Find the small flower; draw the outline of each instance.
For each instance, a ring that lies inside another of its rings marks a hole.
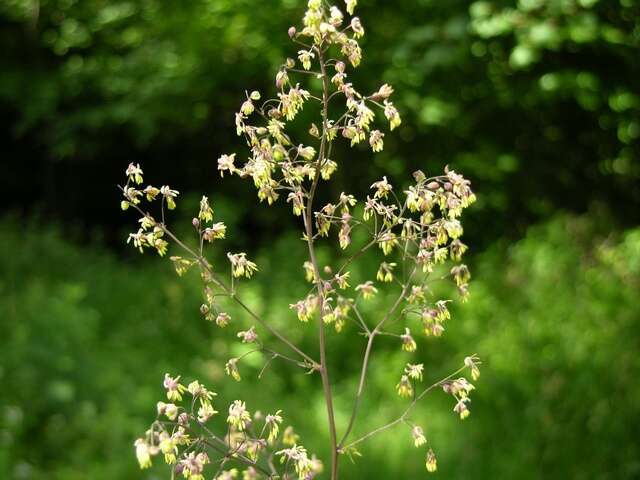
[[[251,99],[247,99],[241,106],[240,111],[243,115],[248,116],[252,114],[255,110],[255,108]]]
[[[244,275],[246,278],[250,278],[258,269],[255,263],[246,259],[246,253],[243,252],[235,254],[227,253],[227,257],[228,257],[231,263],[232,267],[232,273],[234,277],[238,278]]]
[[[167,404],[163,402],[157,402],[157,411],[158,415],[165,415],[169,420],[173,421],[177,418],[178,412],[178,408],[175,404],[171,403]]]
[[[463,420],[467,418],[470,414],[470,412],[467,407],[466,403],[471,400],[467,397],[466,397],[458,400],[458,401],[454,407],[453,411],[459,414],[461,420],[462,419]]]
[[[298,301],[294,304],[290,304],[290,308],[295,310],[297,314],[298,318],[301,322],[308,322],[312,315],[314,310],[315,304],[315,297],[307,297],[307,299]]]
[[[235,381],[241,381],[241,376],[237,365],[238,359],[236,358],[230,358],[225,365],[225,370],[227,374],[228,375],[232,377]]]
[[[459,287],[468,283],[471,277],[468,267],[462,264],[452,267],[450,272],[452,276],[453,276],[457,286]]]
[[[374,286],[372,281],[366,281],[366,282],[357,286],[356,286],[355,290],[361,292],[363,296],[364,299],[369,299],[373,297],[378,291],[376,287]]]
[[[157,188],[152,186],[147,186],[143,191],[146,197],[147,201],[152,202],[150,201],[156,200],[155,199],[160,192],[160,189]]]
[[[253,325],[249,330],[245,331],[242,331],[237,334],[237,337],[242,339],[242,343],[252,343],[257,341],[258,337],[258,336]]]
[[[176,208],[176,204],[174,199],[178,196],[179,192],[175,190],[170,189],[170,187],[165,185],[160,188],[160,192],[163,196],[163,197],[167,204],[168,210],[172,210]]]
[[[138,438],[134,444],[136,451],[136,457],[139,463],[141,469],[146,469],[152,466],[151,454],[150,447],[144,439]]]
[[[457,239],[452,241],[450,245],[450,253],[452,260],[459,261],[464,253],[468,250],[467,246]]]
[[[426,456],[426,468],[428,472],[432,473],[436,471],[437,469],[437,460],[435,455],[432,449],[429,449]]]
[[[424,368],[423,364],[407,364],[404,371],[411,379],[422,381],[423,377],[423,372]]]
[[[194,452],[189,452],[179,463],[178,467],[185,479],[194,480],[204,480],[202,473],[206,464],[211,463],[206,452],[201,452],[197,454]]]
[[[282,443],[285,445],[291,446],[295,445],[298,441],[300,437],[295,432],[292,426],[287,426],[284,431],[283,434]]]
[[[363,36],[365,32],[363,28],[359,18],[357,17],[353,17],[351,21],[351,26],[353,33],[354,38],[359,38]]]
[[[188,385],[187,389],[194,399],[199,399],[202,404],[210,402],[213,397],[217,394],[208,390],[205,386],[201,384],[197,381],[193,381]]]
[[[382,262],[378,270],[376,277],[377,280],[383,282],[391,282],[393,279],[393,270],[396,266],[396,263],[390,263]]]
[[[373,183],[370,188],[376,190],[374,194],[374,198],[377,199],[382,198],[387,199],[388,195],[393,189],[392,185],[387,180],[386,176],[383,176],[383,179],[379,181]]]
[[[333,5],[330,9],[330,18],[329,20],[331,24],[335,27],[337,27],[341,25],[343,21],[343,14],[340,10],[340,9]]]
[[[339,288],[344,290],[345,289],[349,287],[348,278],[349,280],[350,272],[346,272],[342,274],[341,275],[337,274],[334,276],[334,280],[335,280]]]
[[[298,58],[302,64],[305,70],[309,70],[311,67],[311,61],[314,57],[315,59],[315,54],[313,52],[305,50],[300,50],[298,53]]]
[[[133,163],[130,163],[125,173],[128,178],[128,180],[133,182],[137,184],[142,184],[143,180],[143,172],[139,164],[134,165]]]
[[[413,396],[414,391],[413,387],[407,375],[402,375],[400,382],[396,385],[396,389],[399,396],[405,398]]]
[[[478,359],[476,356],[469,356],[464,359],[464,365],[471,370],[472,379],[475,381],[479,378],[480,374],[480,371],[478,367],[479,364]]]
[[[278,437],[279,431],[279,426],[283,421],[281,414],[282,410],[278,410],[275,414],[271,415],[271,414],[267,415],[265,420],[265,424],[269,429],[268,438],[268,442],[272,442]]]
[[[313,159],[316,153],[315,149],[314,148],[310,146],[304,147],[303,145],[299,145],[297,150],[299,155],[303,158],[309,161]]]
[[[178,451],[177,445],[172,437],[166,432],[161,432],[159,436],[158,449],[164,454],[165,462],[168,464],[174,464],[176,461],[176,455]]]
[[[186,391],[186,387],[179,383],[181,377],[179,376],[173,378],[166,372],[164,379],[163,385],[167,392],[167,398],[172,401],[182,401],[182,394]]]
[[[213,407],[211,403],[208,401],[201,404],[200,408],[198,409],[197,416],[198,422],[202,424],[207,422],[211,417],[218,413]]]
[[[420,426],[416,425],[412,428],[411,432],[414,442],[415,447],[419,447],[425,444],[426,444],[426,438],[424,434],[423,430]]]
[[[219,312],[215,319],[216,325],[222,328],[226,327],[229,323],[231,319],[230,315],[228,313],[224,312]]]
[[[379,89],[379,90],[372,95],[372,99],[379,101],[380,100],[386,100],[392,95],[394,91],[393,87],[385,83]]]
[[[347,12],[351,15],[353,15],[355,8],[357,5],[357,0],[345,0],[346,8]]]
[[[226,225],[222,222],[217,222],[213,224],[212,223],[211,227],[207,227],[202,233],[203,239],[209,242],[212,242],[217,239],[224,239],[226,235]]]
[[[385,255],[388,255],[392,251],[394,247],[398,245],[398,241],[396,235],[391,232],[386,232],[380,236],[378,242],[380,247]]]
[[[213,220],[213,210],[209,203],[208,197],[203,196],[200,202],[200,210],[198,216],[198,218],[204,222],[209,222]]]
[[[228,155],[224,154],[217,161],[218,165],[218,169],[220,172],[222,178],[225,171],[229,171],[232,174],[235,170],[234,162],[235,160],[235,154]]]
[[[405,328],[405,332],[401,337],[402,343],[402,348],[403,350],[408,352],[412,352],[416,350],[416,343],[412,336],[411,335],[409,328]]]
[[[384,103],[384,112],[385,116],[390,124],[390,130],[392,131],[401,124],[401,119],[397,109],[392,103],[385,100]]]
[[[315,271],[313,265],[310,261],[305,261],[303,264],[303,268],[305,272],[305,277],[306,281],[311,283],[315,281]]]
[[[245,403],[239,400],[235,400],[229,407],[229,413],[227,421],[231,426],[236,428],[237,430],[244,431],[246,427],[251,421],[251,416],[249,412],[246,408]]]

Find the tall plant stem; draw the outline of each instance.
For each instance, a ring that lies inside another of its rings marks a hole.
[[[323,124],[321,141],[315,171],[315,175],[309,193],[304,218],[305,229],[310,259],[313,268],[318,296],[318,308],[320,313],[319,328],[320,373],[322,381],[328,420],[331,445],[331,480],[338,480],[338,447],[332,393],[326,357],[326,345],[324,320],[325,300],[325,293],[315,250],[313,231],[313,202],[320,177],[320,170],[326,154],[328,131],[328,108],[329,82],[326,70],[322,46],[316,48],[321,69],[322,85],[323,90],[322,97],[322,116]]]

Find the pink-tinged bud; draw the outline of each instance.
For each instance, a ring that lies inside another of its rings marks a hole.
[[[344,73],[346,67],[344,62],[340,61],[337,61],[335,65],[335,70],[340,73]]]
[[[187,413],[185,411],[178,416],[178,423],[183,426],[188,426],[189,424],[189,417]]]
[[[427,186],[428,189],[433,190],[437,190],[440,186],[438,182],[432,181]]]
[[[451,183],[450,182],[446,182],[444,186],[445,190],[447,191],[451,191],[453,187]]]
[[[192,224],[196,229],[199,228],[200,224],[200,222],[198,218],[193,218],[192,220]]]
[[[296,35],[297,31],[295,27],[293,26],[288,29],[288,34],[290,38],[292,38]]]

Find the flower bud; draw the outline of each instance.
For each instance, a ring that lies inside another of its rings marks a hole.
[[[178,416],[178,423],[183,426],[188,426],[189,424],[189,416],[185,411]]]
[[[344,62],[340,61],[337,61],[335,65],[335,70],[340,73],[344,73],[345,69],[346,66]]]
[[[210,309],[209,310],[209,306],[205,304],[202,304],[200,307],[200,313],[204,316],[208,314]]]
[[[290,58],[287,58],[285,65],[287,66],[285,67],[290,69],[295,67],[295,61],[294,59],[289,57]]]
[[[251,100],[257,101],[260,100],[261,96],[261,94],[257,91],[252,91],[250,95]]]
[[[195,229],[199,228],[200,224],[200,223],[199,219],[194,217],[192,220],[192,224]]]
[[[288,30],[288,34],[290,38],[292,38],[296,35],[297,31],[295,27],[293,26],[291,26]]]

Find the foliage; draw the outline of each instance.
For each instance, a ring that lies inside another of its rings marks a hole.
[[[497,248],[481,257],[477,266],[479,281],[474,284],[472,299],[458,314],[468,322],[457,323],[461,331],[454,338],[481,338],[477,349],[486,354],[486,393],[480,392],[474,404],[475,410],[482,410],[482,420],[470,427],[468,456],[458,472],[462,478],[472,476],[534,479],[539,477],[620,479],[637,477],[640,472],[638,443],[634,439],[635,426],[640,420],[640,389],[633,385],[633,380],[640,372],[640,361],[635,353],[639,347],[637,294],[640,283],[640,229],[629,230],[620,238],[602,235],[602,221],[561,217],[545,225],[530,229],[526,237],[507,252]]]
[[[559,207],[584,213],[594,202],[605,203],[624,226],[639,222],[640,203],[638,149],[639,107],[637,85],[640,18],[638,0],[600,1],[491,1],[367,0],[359,4],[371,35],[362,45],[376,54],[365,59],[356,78],[364,90],[373,89],[380,73],[401,92],[394,102],[405,118],[397,139],[388,136],[385,151],[369,163],[371,176],[378,177],[429,166],[438,172],[445,164],[466,173],[485,194],[468,232],[486,245],[496,238],[490,232],[521,233],[530,222],[545,218]],[[287,21],[301,11],[303,1],[279,0],[262,9],[256,0],[192,0],[176,3],[151,0],[145,2],[82,0],[10,0],[0,4],[1,37],[6,52],[0,84],[0,115],[11,127],[2,134],[14,167],[2,180],[11,205],[21,206],[17,186],[27,175],[35,179],[28,199],[67,219],[77,217],[93,223],[96,207],[103,225],[122,224],[110,209],[110,185],[100,185],[101,178],[116,178],[121,160],[153,162],[164,172],[177,158],[187,166],[171,181],[203,189],[210,177],[212,152],[229,150],[229,135],[235,103],[245,85],[265,92],[266,75],[285,53]],[[337,175],[336,192],[360,190],[368,185],[359,176],[345,172]],[[247,202],[239,198],[248,225],[271,223],[253,211]],[[363,162],[366,155],[356,149],[348,155]],[[219,188],[231,195],[236,189],[232,182]],[[81,200],[89,195],[95,198],[92,210]]]
[[[489,365],[482,377],[483,386],[473,398],[473,420],[460,425],[449,412],[444,397],[429,398],[423,415],[416,418],[439,453],[439,468],[452,478],[540,478],[636,478],[638,451],[634,428],[639,420],[640,390],[633,381],[640,373],[636,295],[640,274],[640,232],[634,228],[619,238],[600,235],[601,227],[588,219],[560,218],[530,230],[526,238],[507,249],[498,245],[474,258],[477,274],[468,304],[452,310],[451,335],[436,343],[418,339],[418,348],[425,351],[425,376],[442,377],[452,365],[436,366],[444,351],[453,358],[473,343]],[[149,405],[163,388],[154,382],[169,368],[191,371],[214,385],[224,377],[221,366],[232,352],[225,349],[232,335],[223,340],[224,329],[213,334],[194,309],[196,278],[176,278],[167,265],[160,269],[156,262],[124,264],[100,248],[79,248],[61,236],[60,231],[33,221],[29,227],[6,219],[0,223],[0,300],[3,391],[0,395],[1,435],[0,476],[13,479],[39,478],[46,473],[51,479],[130,478],[140,475],[130,453],[133,440],[147,422]],[[262,273],[248,287],[251,304],[276,326],[286,313],[284,306],[303,291],[288,291],[278,285],[295,285],[296,236],[286,235],[256,259]],[[414,447],[407,431],[400,428],[364,447],[365,461],[344,465],[348,479],[357,471],[371,478],[417,478],[425,467],[406,461],[406,451]],[[399,360],[395,342],[380,343],[367,396],[363,400],[363,421],[358,430],[380,423],[396,409],[387,385],[397,379],[384,365]],[[299,425],[322,408],[310,395],[317,386],[310,377],[301,377],[293,375],[281,380],[267,371],[260,381],[278,397],[280,406]],[[357,337],[347,332],[334,343],[337,364],[348,378],[337,386],[339,418],[348,413],[347,403],[357,383],[359,353],[351,347]],[[320,451],[327,434],[320,426],[301,429],[301,436],[310,440],[309,448]],[[225,388],[225,395],[241,397],[249,394],[244,381]],[[144,294],[150,282],[164,285],[151,299]],[[246,377],[258,375],[260,363],[245,366]],[[264,398],[266,409],[277,408],[275,401]],[[260,301],[272,297],[273,304]]]

